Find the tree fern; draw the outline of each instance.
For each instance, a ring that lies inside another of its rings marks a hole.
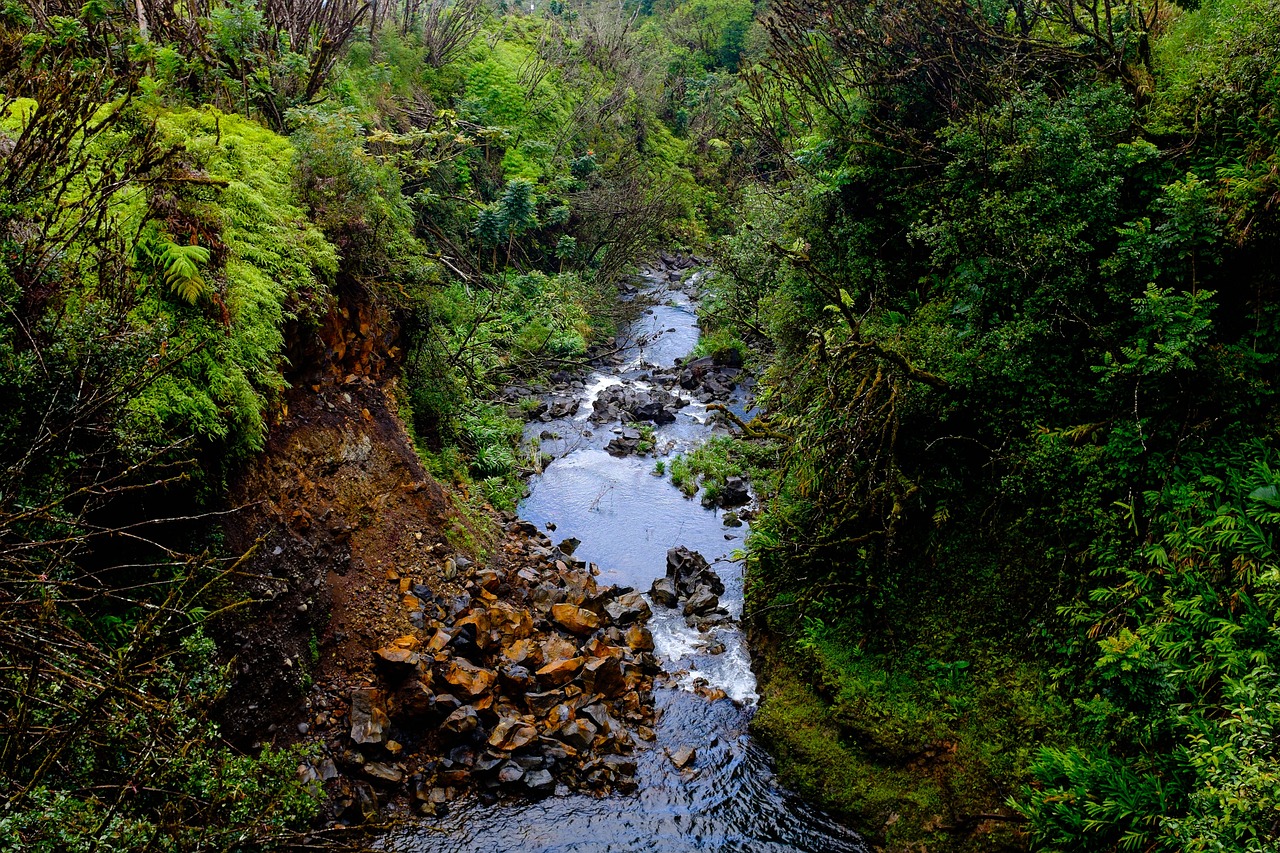
[[[159,257],[160,262],[164,269],[165,280],[170,290],[185,302],[193,305],[208,291],[209,287],[200,274],[199,265],[206,263],[210,260],[210,251],[203,247],[195,245],[182,246],[171,242],[164,245]]]

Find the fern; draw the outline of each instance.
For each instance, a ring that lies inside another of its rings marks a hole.
[[[182,246],[171,242],[165,244],[160,254],[160,262],[164,269],[165,281],[172,292],[188,304],[194,305],[209,289],[199,270],[199,265],[207,263],[210,258],[210,251],[206,248],[195,245]]]

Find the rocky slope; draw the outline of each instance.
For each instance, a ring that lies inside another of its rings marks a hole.
[[[433,815],[466,790],[541,796],[562,785],[597,792],[628,788],[636,767],[629,757],[638,739],[652,738],[653,640],[645,626],[650,607],[636,591],[597,585],[596,568],[574,557],[572,540],[555,545],[532,525],[507,517],[480,531],[456,511],[448,493],[426,473],[396,413],[394,394],[394,330],[388,317],[355,300],[336,309],[317,335],[295,354],[300,369],[273,426],[266,449],[234,486],[227,544],[239,553],[248,552],[235,587],[255,600],[232,621],[224,620],[220,644],[233,667],[234,682],[221,713],[229,733],[243,743],[306,741],[318,757],[299,770],[329,790],[332,818],[349,823],[371,819],[389,799]]]

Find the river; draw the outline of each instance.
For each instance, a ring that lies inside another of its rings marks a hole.
[[[751,739],[747,726],[758,695],[745,640],[736,624],[703,634],[687,626],[677,611],[655,606],[650,626],[667,682],[654,692],[660,712],[656,742],[639,748],[636,792],[602,797],[562,792],[540,801],[507,801],[487,806],[476,799],[456,803],[446,818],[387,840],[389,849],[411,853],[553,853],[683,853],[687,851],[867,853],[859,836],[781,786],[763,749]],[[604,451],[617,424],[595,425],[588,420],[596,396],[609,385],[628,384],[644,389],[651,369],[671,366],[695,347],[699,335],[694,302],[700,272],[679,283],[660,271],[650,271],[639,294],[649,305],[620,339],[619,353],[565,392],[577,394],[582,402],[575,414],[548,422],[531,422],[525,434],[555,459],[533,478],[519,515],[559,536],[582,540],[576,554],[601,566],[600,581],[647,591],[654,579],[664,575],[667,549],[683,545],[704,555],[725,582],[721,603],[735,618],[741,615],[743,591],[742,567],[733,554],[743,547],[748,527],[725,527],[722,512],[685,497],[666,477],[656,476],[654,457],[615,457]],[[691,400],[673,423],[656,428],[658,455],[670,456],[693,447],[712,433],[705,406]],[[696,750],[696,758],[681,771],[669,756],[686,746]],[[748,392],[740,387],[728,405],[742,415],[748,404]],[[699,686],[722,689],[728,697],[711,702],[694,691]]]

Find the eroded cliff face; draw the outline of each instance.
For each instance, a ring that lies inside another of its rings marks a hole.
[[[367,670],[370,649],[410,628],[406,611],[388,596],[368,594],[369,586],[393,569],[435,589],[449,547],[445,531],[467,531],[440,485],[426,473],[398,416],[393,393],[398,348],[392,319],[361,295],[340,300],[316,330],[293,336],[291,386],[276,414],[265,449],[238,477],[230,491],[230,506],[238,508],[227,525],[228,544],[233,553],[250,553],[234,583],[239,592],[256,600],[225,628],[220,645],[235,665],[223,715],[230,736],[243,743],[272,739],[299,716],[298,704],[305,687],[330,670]]]

